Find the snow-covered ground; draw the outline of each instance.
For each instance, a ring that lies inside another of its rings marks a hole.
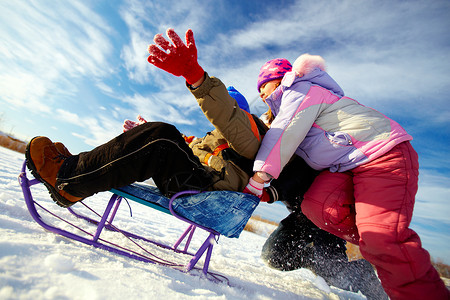
[[[27,210],[17,178],[25,156],[16,152],[0,147],[0,299],[91,299],[259,299],[365,299],[364,295],[344,291],[327,285],[322,278],[305,269],[287,272],[273,270],[264,265],[258,256],[266,237],[245,231],[241,235],[239,239],[220,238],[219,242],[215,245],[209,270],[227,277],[230,284],[212,282],[204,278],[184,273],[164,266],[140,262],[91,247],[45,231],[32,218]],[[131,218],[128,207],[123,205],[115,220],[116,224],[123,229],[151,236],[161,241],[175,241],[185,228],[183,223],[168,215],[131,203],[133,214]],[[46,206],[64,214],[65,210],[57,206],[51,201],[45,188],[41,185],[33,187],[35,199]],[[110,194],[102,192],[86,201],[92,208],[101,210]],[[114,238],[118,241],[125,239],[116,233],[107,233],[101,237]],[[44,217],[55,224],[66,226],[57,220]],[[170,253],[164,252],[168,259],[179,260]],[[195,239],[192,246],[198,246],[201,239]],[[161,251],[153,246],[147,246],[153,251]],[[82,226],[92,226],[82,222]]]

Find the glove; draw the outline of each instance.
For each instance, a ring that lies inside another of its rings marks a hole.
[[[256,181],[252,178],[250,178],[249,182],[245,188],[244,187],[243,193],[251,194],[252,195],[256,196],[260,199],[261,199],[263,195],[264,183],[260,183]]]
[[[155,44],[151,44],[148,48],[149,55],[148,62],[165,71],[177,76],[183,76],[186,80],[188,84],[192,85],[204,76],[204,71],[197,61],[197,50],[192,30],[188,29],[186,33],[186,46],[181,39],[172,28],[169,28],[166,33],[172,42],[172,44],[168,41],[160,34],[155,35],[154,40]],[[157,46],[160,46],[164,51],[163,51]]]
[[[136,122],[129,120],[125,120],[123,126],[123,132],[125,132],[135,127],[143,124],[147,122],[142,116],[138,115],[137,118],[138,121]]]
[[[276,201],[278,201],[278,193],[276,189],[272,186],[269,186],[263,189],[262,197],[260,199],[261,202],[266,202],[270,204]]]

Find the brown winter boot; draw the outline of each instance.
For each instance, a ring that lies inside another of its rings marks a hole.
[[[68,207],[83,199],[83,198],[73,196],[62,190],[59,190],[56,186],[57,175],[59,170],[65,159],[72,155],[62,143],[54,143],[46,137],[35,137],[28,143],[25,155],[27,161],[27,165],[34,177],[43,183],[48,189],[53,200],[59,205],[63,207]]]
[[[67,157],[72,156],[72,155],[69,151],[63,144],[59,142],[55,142],[54,144],[57,150],[62,154]]]

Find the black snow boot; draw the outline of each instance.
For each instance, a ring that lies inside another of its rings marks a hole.
[[[263,247],[261,257],[269,267],[283,271],[289,271],[301,268],[306,268],[312,271],[317,275],[322,277],[330,285],[345,290],[355,292],[361,291],[368,299],[389,299],[384,291],[372,265],[365,260],[351,261],[349,263],[346,252],[346,241],[327,232],[317,227],[301,213],[295,212],[280,222],[279,226],[269,237]]]

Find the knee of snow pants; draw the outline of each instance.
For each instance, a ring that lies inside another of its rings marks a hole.
[[[343,173],[332,173],[328,171],[322,171],[316,178],[309,189],[305,194],[301,207],[304,214],[320,228],[327,231],[352,243],[358,244],[359,237],[355,223],[354,196],[353,193],[353,182],[351,173],[347,172]]]

